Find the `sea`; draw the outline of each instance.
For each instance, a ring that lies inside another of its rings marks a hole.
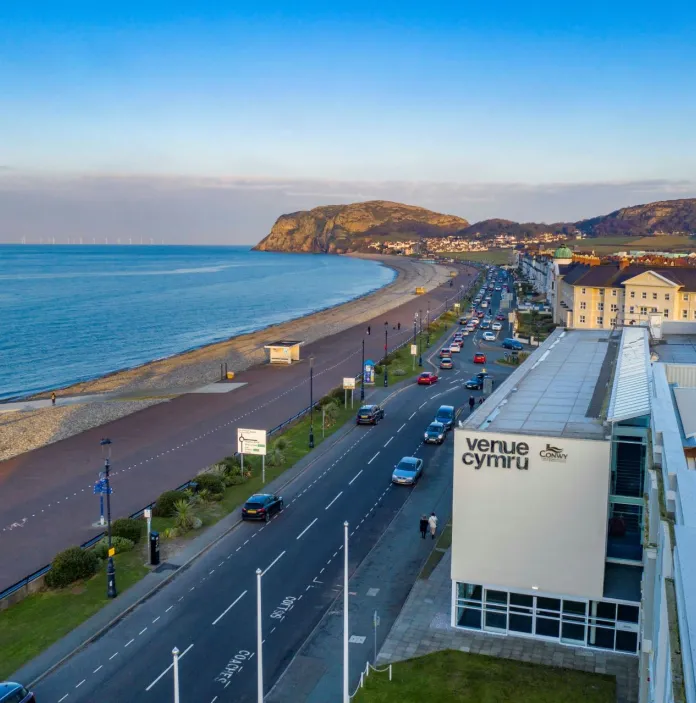
[[[136,366],[296,318],[360,297],[391,282],[396,273],[377,262],[330,255],[255,252],[246,247],[198,246],[0,245],[0,400],[19,398]]]

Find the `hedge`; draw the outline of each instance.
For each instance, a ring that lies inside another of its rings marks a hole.
[[[135,544],[139,542],[142,534],[143,521],[131,518],[119,518],[112,523],[112,537],[120,537],[129,540]]]
[[[122,537],[116,536],[112,536],[112,545],[115,549],[116,554],[129,551],[134,548],[134,543],[132,540]],[[94,548],[93,551],[100,560],[106,560],[108,557],[108,538],[104,537]]]
[[[79,547],[71,547],[61,552],[54,558],[51,570],[46,574],[45,583],[50,588],[62,588],[78,580],[91,577],[96,573],[99,565],[99,559],[93,550],[84,550]]]
[[[211,473],[203,473],[195,477],[194,481],[197,485],[197,491],[207,490],[212,494],[222,494],[224,491],[224,482],[221,476]]]
[[[181,491],[171,490],[161,494],[158,498],[153,511],[153,515],[157,517],[172,517],[175,513],[175,503],[184,497]]]

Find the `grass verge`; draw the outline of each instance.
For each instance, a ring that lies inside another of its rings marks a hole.
[[[461,260],[486,263],[498,265],[509,265],[510,262],[512,249],[493,249],[486,251],[454,252],[443,252],[441,255]]]
[[[585,672],[450,650],[447,650],[393,664],[393,679],[390,683],[386,673],[371,673],[355,699],[356,703],[400,703],[407,701],[429,700],[452,703],[613,703],[616,699],[616,682],[613,676]]]
[[[446,552],[450,547],[452,542],[452,527],[450,522],[445,527],[436,543],[434,548],[427,560],[419,576],[420,579],[427,580],[441,560]]]

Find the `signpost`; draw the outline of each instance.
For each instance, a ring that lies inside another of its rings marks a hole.
[[[104,473],[101,471],[99,480],[94,484],[93,491],[94,495],[99,495],[100,501],[100,513],[99,526],[105,526],[104,509],[104,495],[113,493],[113,488],[108,485]]]
[[[380,617],[375,609],[373,616],[374,643],[374,653],[373,666],[376,666],[377,652],[377,629],[380,624]]]
[[[241,466],[243,472],[243,460],[244,454],[258,455],[262,456],[262,483],[265,483],[265,459],[267,444],[267,434],[265,430],[245,429],[237,428],[237,437],[238,451],[241,457]]]
[[[354,377],[343,377],[344,401],[344,407],[347,407],[347,393],[349,389],[351,392],[351,409],[353,408],[353,404],[354,392],[356,386],[356,382]]]
[[[413,363],[413,370],[415,370],[415,363],[416,357],[418,354],[418,345],[414,344],[410,344],[410,352],[412,357]]]
[[[375,381],[375,376],[374,372],[375,366],[374,362],[371,360],[366,360],[364,366],[363,372],[364,380],[365,385],[374,385]]]

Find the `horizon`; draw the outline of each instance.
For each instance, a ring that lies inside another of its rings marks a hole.
[[[465,7],[447,2],[431,8],[387,2],[379,5],[270,2],[260,6],[190,8],[182,3],[126,3],[114,7],[44,2],[0,9],[0,79],[6,87],[0,99],[0,127],[6,140],[0,162],[0,241],[56,236],[144,237],[169,240],[173,243],[254,244],[263,238],[280,215],[327,205],[383,198],[462,217],[473,223],[493,217],[521,222],[572,222],[659,200],[696,197],[696,97],[684,77],[696,74],[696,6],[678,1],[647,13],[648,3],[588,4],[576,8],[544,2],[527,8],[505,0],[494,7]]]

